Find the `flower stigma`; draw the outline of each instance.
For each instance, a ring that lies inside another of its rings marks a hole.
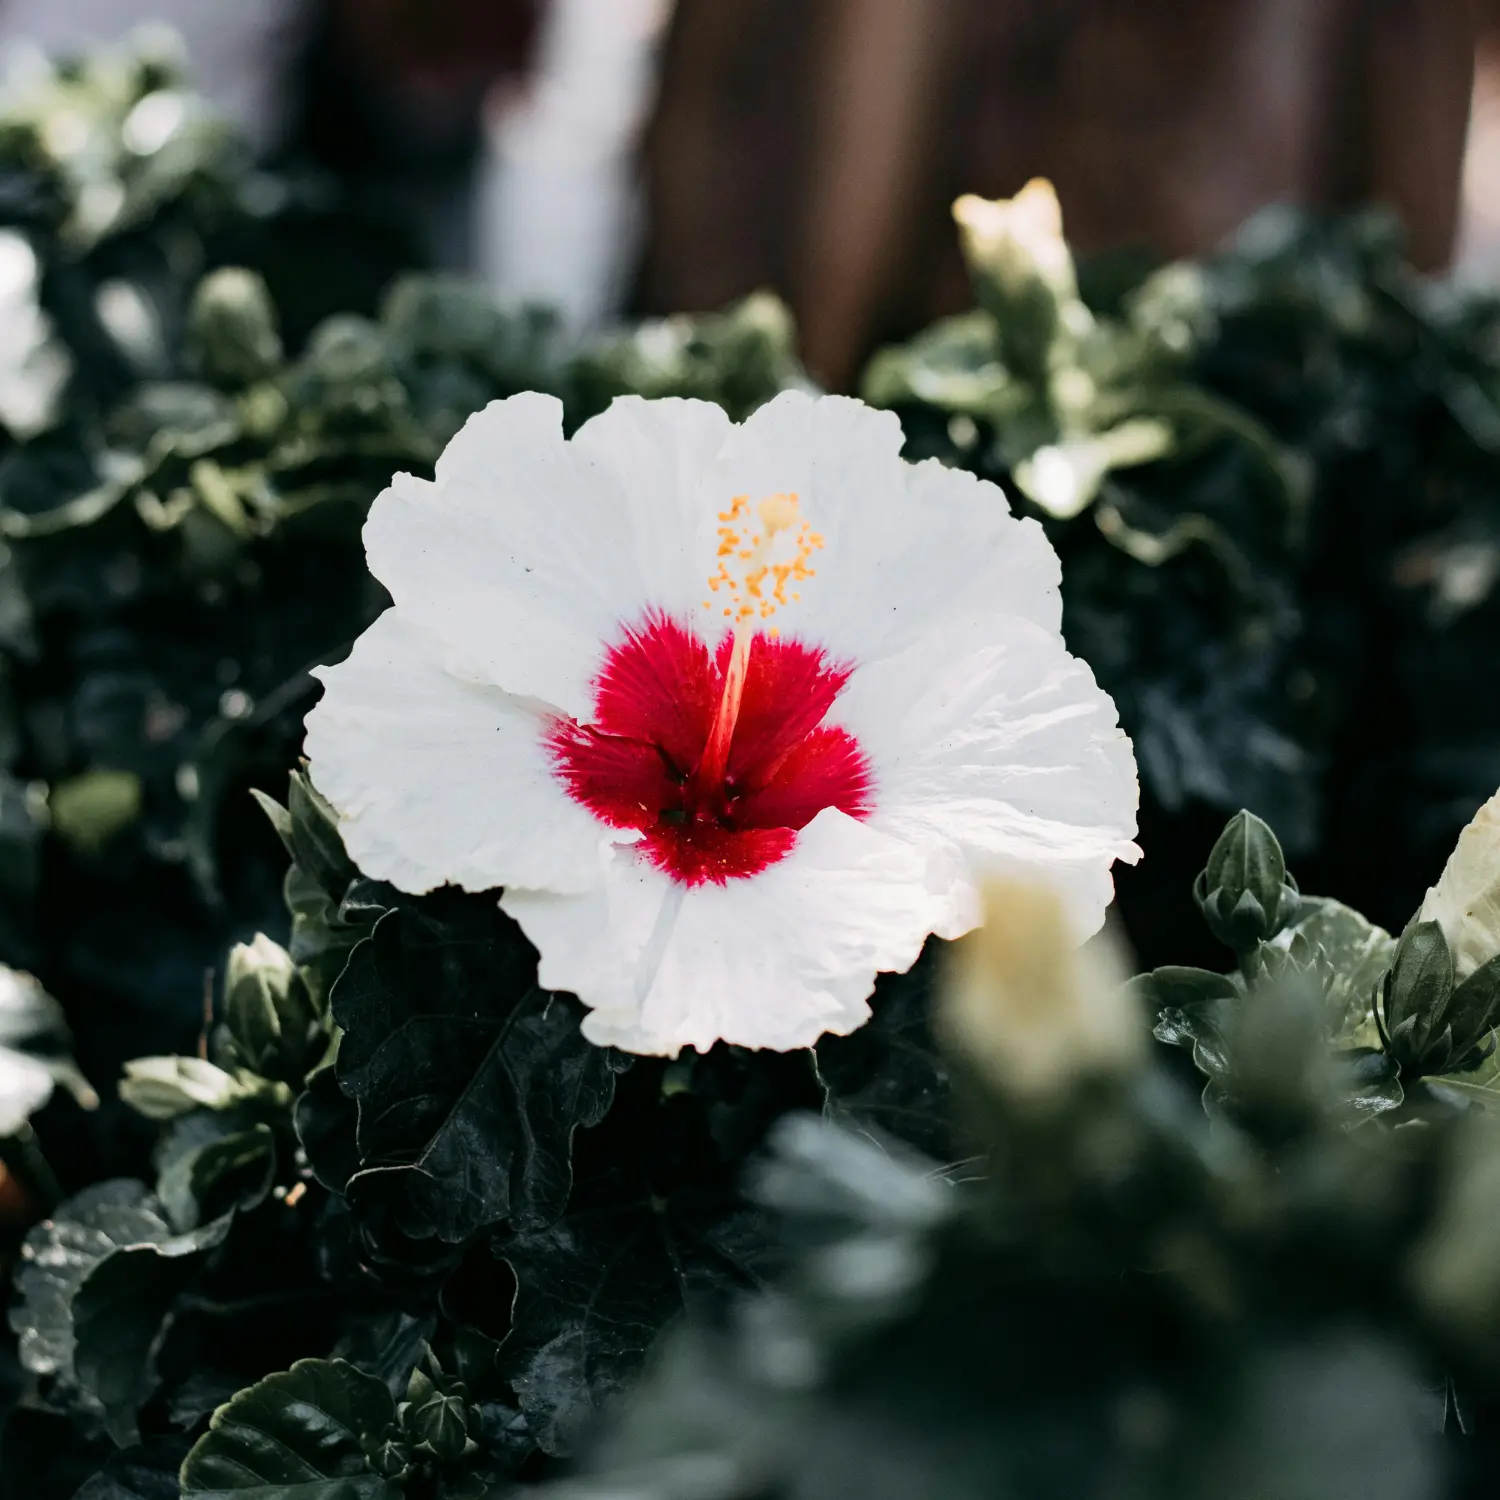
[[[553,765],[572,795],[605,823],[641,832],[640,852],[679,882],[693,884],[751,875],[789,854],[799,830],[828,806],[858,818],[867,814],[872,785],[868,761],[853,737],[824,721],[852,670],[812,645],[785,638],[766,624],[782,607],[799,600],[798,586],[816,575],[810,560],[825,544],[803,515],[796,494],[776,493],[755,504],[740,495],[718,517],[718,545],[704,607],[731,629],[710,647],[718,632],[648,610],[609,651],[597,680],[593,722],[557,721],[548,737]]]
[[[742,703],[756,621],[770,619],[786,602],[800,600],[800,592],[787,593],[790,585],[816,576],[808,561],[825,543],[802,515],[797,493],[770,494],[754,508],[761,529],[753,531],[749,495],[735,496],[728,511],[719,512],[717,566],[707,583],[712,594],[724,591],[727,602],[721,612],[733,622],[731,655],[724,674],[723,689],[702,759],[693,779],[700,789],[721,784],[728,764],[730,746]],[[776,640],[780,631],[770,626],[767,636]],[[712,599],[703,601],[705,609],[715,608]]]

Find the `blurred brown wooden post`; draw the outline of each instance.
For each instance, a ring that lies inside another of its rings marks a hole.
[[[1085,250],[1140,243],[1170,255],[1203,253],[1264,202],[1283,200],[1333,207],[1385,201],[1405,218],[1418,264],[1437,267],[1451,253],[1477,31],[1498,0],[679,0],[657,117],[647,145],[652,237],[639,288],[644,311],[713,307],[764,284],[788,295],[800,319],[810,368],[835,386],[847,383],[874,341],[906,332],[967,299],[946,205],[962,190],[1007,196],[1037,173],[1055,179],[1073,240]]]

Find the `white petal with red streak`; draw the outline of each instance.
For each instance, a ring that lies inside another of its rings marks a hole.
[[[717,1041],[782,1050],[808,1046],[824,1033],[846,1034],[869,1017],[867,1000],[878,971],[904,971],[916,960],[926,936],[966,906],[966,926],[977,918],[953,866],[830,808],[806,826],[790,856],[751,879],[683,889],[627,850],[617,850],[600,889],[574,897],[512,888],[500,900],[541,952],[540,979],[546,987],[572,991],[591,1009],[582,1029],[592,1041],[642,1053],[674,1054],[686,1045],[705,1050]]]

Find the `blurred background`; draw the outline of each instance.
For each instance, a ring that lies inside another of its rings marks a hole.
[[[1083,253],[1145,245],[1165,255],[1203,253],[1267,201],[1335,208],[1378,201],[1400,213],[1416,265],[1500,275],[1500,3],[1492,0],[633,0],[111,0],[0,0],[0,46],[10,66],[24,69],[28,54],[114,41],[145,20],[168,21],[185,37],[198,82],[275,163],[325,171],[401,242],[404,260],[480,272],[498,291],[548,300],[581,332],[620,315],[713,309],[760,286],[778,290],[794,308],[809,369],[832,388],[846,388],[870,350],[968,302],[948,209],[960,191],[1005,197],[1039,173],[1057,184],[1070,237]]]

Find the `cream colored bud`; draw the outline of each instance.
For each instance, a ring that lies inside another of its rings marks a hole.
[[[1048,889],[1016,880],[995,879],[984,893],[985,924],[958,945],[941,1000],[940,1023],[950,1039],[1013,1101],[1034,1107],[1055,1100],[1085,1077],[1130,1072],[1145,1054],[1145,1029],[1136,1007],[1124,990],[1124,967],[1106,934],[1080,948],[1068,926],[1059,898]]]
[[[264,984],[269,991],[278,994],[285,992],[295,971],[295,966],[286,950],[262,933],[256,933],[251,943],[233,945],[228,958],[226,976],[226,991],[233,991],[246,982]]]
[[[1455,978],[1461,981],[1500,951],[1500,792],[1496,793],[1464,828],[1436,884],[1429,889],[1417,915],[1418,921],[1436,921],[1443,931],[1454,960]]]
[[[971,267],[989,273],[1007,290],[1017,290],[1030,280],[1041,280],[1061,299],[1073,299],[1078,293],[1072,255],[1064,238],[1061,208],[1053,184],[1039,177],[1027,183],[1012,199],[987,200],[971,194],[957,198],[952,211],[960,232],[964,255]]]

